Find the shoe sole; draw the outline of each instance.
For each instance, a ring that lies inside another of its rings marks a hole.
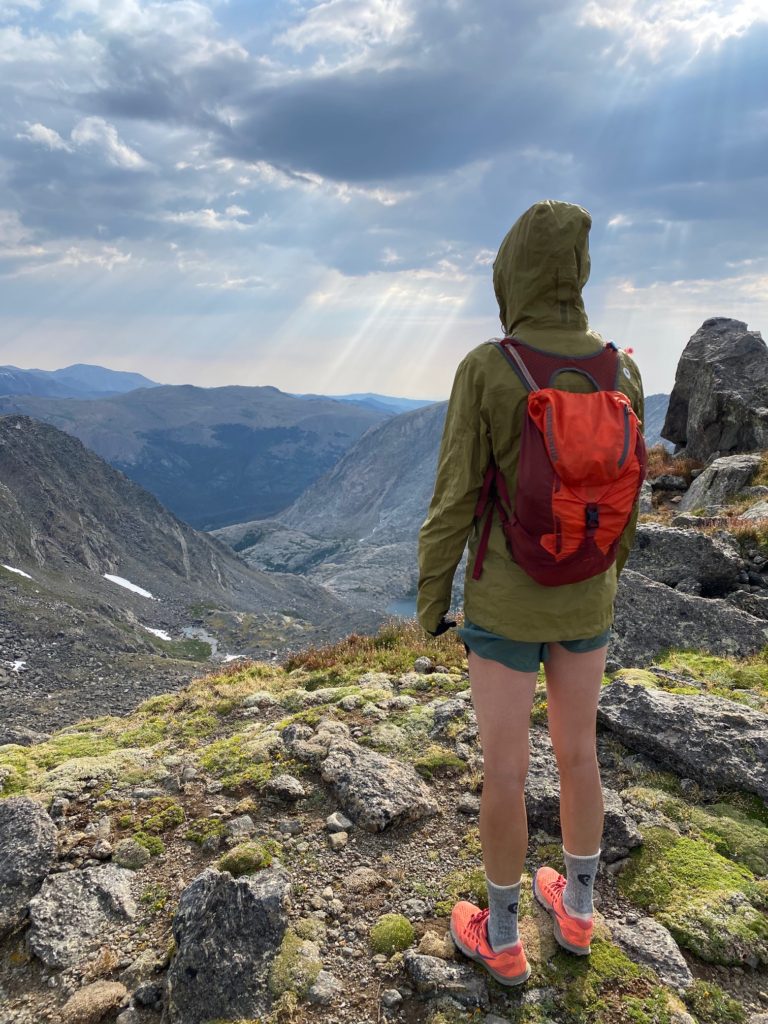
[[[528,980],[531,974],[530,964],[523,974],[511,977],[503,975],[496,971],[480,956],[472,952],[459,941],[454,932],[452,921],[449,925],[450,933],[454,943],[461,952],[470,959],[481,964],[492,976],[496,980],[501,984],[507,986],[513,986],[521,984]]]
[[[554,930],[554,934],[559,945],[568,951],[581,956],[590,954],[591,950],[591,945],[583,946],[578,946],[568,941],[564,936],[561,930],[557,917],[553,909],[545,900],[538,889],[536,875],[534,875],[533,886],[533,890],[534,896],[537,901],[547,912],[553,920]]]

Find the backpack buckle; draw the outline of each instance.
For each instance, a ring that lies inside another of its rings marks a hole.
[[[599,527],[599,506],[592,504],[587,505],[585,510],[586,524],[586,530],[588,535],[593,535]]]

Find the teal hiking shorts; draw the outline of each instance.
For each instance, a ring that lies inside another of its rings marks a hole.
[[[549,642],[527,642],[511,640],[486,630],[465,619],[465,625],[457,630],[468,654],[471,649],[481,657],[499,662],[507,667],[520,672],[538,672],[540,663],[547,661],[549,656]],[[598,649],[607,644],[611,633],[610,628],[595,637],[560,642],[564,648],[573,653],[584,653]]]

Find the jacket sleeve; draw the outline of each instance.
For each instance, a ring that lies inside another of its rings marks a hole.
[[[629,383],[626,392],[629,396],[634,410],[640,421],[640,426],[644,431],[644,395],[642,381],[639,370],[634,362],[625,352],[621,356],[623,366],[629,370],[630,376]],[[639,500],[635,504],[631,517],[620,539],[616,563],[618,578],[627,560],[635,538],[639,512]]]
[[[418,621],[427,632],[435,632],[441,617],[450,609],[453,579],[472,527],[475,509],[491,453],[488,427],[481,410],[482,386],[478,379],[469,354],[458,367],[449,400],[439,453],[434,491],[425,521],[420,529],[418,551],[419,575],[417,609]]]

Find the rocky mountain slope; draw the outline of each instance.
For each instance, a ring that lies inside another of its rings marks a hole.
[[[60,398],[74,398],[91,399],[124,393],[139,388],[160,386],[142,374],[114,370],[96,365],[79,363],[52,371],[36,369],[23,369],[9,365],[0,366],[0,395],[31,395]]]
[[[163,507],[158,500],[64,432],[29,416],[0,416],[0,721],[8,727],[32,706],[37,724],[71,721],[87,712],[126,710],[142,695],[164,689],[169,671],[173,679],[188,678],[188,658],[211,654],[206,640],[222,647],[219,653],[252,654],[307,641],[310,637],[337,635],[350,627],[347,610],[327,591],[297,576],[268,574],[251,569],[218,540],[191,528]],[[163,657],[173,664],[155,665]]]
[[[319,480],[273,521],[244,523],[214,531],[214,535],[233,547],[248,563],[258,568],[295,572],[323,584],[357,607],[384,610],[391,601],[414,594],[417,579],[416,538],[432,495],[437,457],[447,403],[440,403],[392,418],[367,432],[324,477]]]
[[[169,509],[196,528],[204,529],[271,515],[284,508],[333,465],[364,432],[390,414],[346,402],[294,398],[271,387],[238,387],[202,388],[189,385],[161,385],[103,399],[87,400],[46,398],[29,395],[0,396],[0,414],[23,413],[50,424],[80,439],[86,446],[156,496]]]
[[[283,667],[246,662],[197,680],[187,690],[147,701],[125,718],[101,718],[55,734],[40,744],[0,747],[0,1000],[3,1024],[102,1022],[358,1024],[367,1021],[443,1024],[550,1022],[568,1024],[763,1024],[768,1010],[768,664],[763,655],[745,661],[671,653],[643,670],[622,670],[607,678],[600,700],[597,748],[604,788],[605,826],[596,891],[596,932],[590,957],[576,958],[556,946],[550,919],[531,896],[531,875],[541,862],[563,869],[559,830],[557,770],[546,727],[546,693],[542,679],[535,694],[526,800],[530,840],[523,881],[520,929],[533,974],[525,985],[506,990],[454,948],[446,927],[451,906],[462,897],[484,904],[485,890],[477,823],[483,767],[462,647],[452,633],[434,642],[405,626],[296,657]]]

